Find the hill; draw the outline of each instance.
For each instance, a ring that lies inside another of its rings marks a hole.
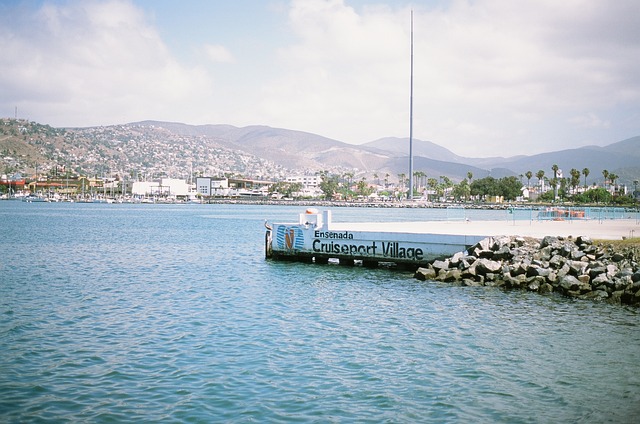
[[[358,178],[397,180],[399,174],[408,174],[408,138],[384,138],[362,145],[353,145],[306,132],[262,126],[235,127],[230,125],[192,125],[171,122],[145,121],[113,126],[84,128],[56,128],[24,120],[2,119],[0,123],[0,150],[2,154],[3,174],[18,172],[34,173],[37,166],[40,173],[69,171],[98,176],[116,172],[133,176],[189,178],[193,175],[238,175],[261,179],[281,179],[292,174],[311,174],[322,171],[339,174],[352,173]],[[463,180],[470,171],[475,179],[490,175],[496,178],[543,170],[546,176],[552,175],[551,166],[556,163],[567,175],[571,168],[590,168],[589,182],[601,181],[604,168],[620,176],[619,182],[629,185],[640,177],[640,136],[602,147],[592,146],[533,155],[504,158],[468,158],[457,155],[445,148],[429,141],[414,140],[414,171],[435,178],[446,176],[455,181]]]

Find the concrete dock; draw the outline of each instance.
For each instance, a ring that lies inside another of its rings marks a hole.
[[[485,238],[499,236],[521,236],[541,239],[546,236],[587,237],[592,239],[619,240],[640,236],[640,219],[585,220],[568,220],[556,219],[552,220],[454,221],[382,222],[333,222],[330,209],[321,212],[312,207],[299,215],[298,222],[264,224],[267,228],[265,239],[265,252],[267,258],[323,263],[333,258],[344,264],[352,264],[357,260],[368,266],[376,266],[380,261],[416,266],[422,266],[435,260],[464,251]]]
[[[629,238],[640,237],[640,220],[632,219],[608,220],[574,220],[556,221],[552,220],[480,221],[424,221],[416,222],[342,223],[332,222],[331,227],[333,231],[366,231],[400,233],[431,234],[442,234],[476,236],[486,236],[514,235],[541,238],[548,236],[587,236],[593,239],[618,240]]]

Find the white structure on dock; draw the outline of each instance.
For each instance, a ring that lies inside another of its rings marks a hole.
[[[163,178],[159,181],[137,181],[133,183],[132,190],[132,194],[136,196],[158,196],[187,197],[191,191],[188,183],[184,180],[168,178]]]
[[[280,223],[266,224],[267,230],[265,244],[266,258],[322,263],[326,263],[331,259],[335,259],[344,264],[352,264],[356,261],[361,261],[364,266],[375,266],[380,262],[384,262],[414,266],[421,266],[439,258],[446,257],[465,250],[486,237],[485,235],[442,234],[413,231],[408,228],[398,231],[391,226],[386,229],[375,223],[334,224],[331,220],[331,210],[326,210],[321,213],[311,207],[299,215],[298,223]]]

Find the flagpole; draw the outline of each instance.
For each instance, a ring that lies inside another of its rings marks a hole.
[[[409,137],[409,190],[408,199],[413,201],[413,190],[414,186],[413,179],[413,10],[411,10],[411,14],[410,53],[410,114]]]

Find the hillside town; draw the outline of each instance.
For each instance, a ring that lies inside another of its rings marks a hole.
[[[18,173],[11,175],[1,174],[0,179],[0,199],[55,202],[60,201],[114,203],[206,203],[223,199],[284,200],[324,200],[358,202],[402,202],[409,199],[406,177],[399,175],[400,183],[392,183],[387,180],[368,182],[364,178],[353,182],[351,173],[340,176],[323,174],[289,176],[280,181],[225,177],[199,176],[189,180],[173,178],[162,178],[150,180],[138,180],[123,178],[119,175],[101,178],[73,175],[68,173],[64,176],[38,175],[23,176]],[[638,199],[637,181],[631,193],[626,186],[616,185],[610,178],[611,184],[601,188],[596,185],[571,187],[565,179],[560,180],[562,174],[551,180],[542,178],[535,184],[521,183],[515,176],[498,180],[487,177],[472,182],[472,176],[456,184],[446,177],[437,180],[429,179],[422,185],[419,172],[413,175],[415,181],[413,201],[424,204],[431,203],[486,203],[497,204],[508,203],[573,201],[584,198],[582,203],[631,204]]]
[[[632,204],[639,199],[638,180],[633,180],[631,186],[619,182],[619,175],[604,169],[601,175],[593,175],[588,168],[564,170],[551,163],[544,169],[527,171],[517,176],[475,176],[470,169],[464,177],[456,179],[449,175],[429,175],[424,171],[414,171],[411,181],[405,173],[375,172],[335,167],[302,170],[289,169],[265,159],[229,147],[229,143],[223,139],[199,134],[180,135],[155,125],[143,124],[75,129],[58,129],[21,119],[1,119],[0,124],[0,199],[21,199],[27,201],[120,202],[167,203],[191,202],[204,203],[223,199],[322,200],[357,202],[401,202],[412,200],[420,204],[464,202],[484,203],[557,202]]]

